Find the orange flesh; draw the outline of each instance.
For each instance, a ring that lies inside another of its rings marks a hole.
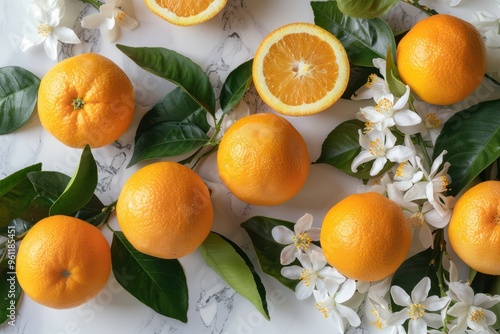
[[[178,16],[183,17],[190,17],[198,14],[206,10],[213,0],[181,0],[183,1],[175,0],[156,0],[156,3],[160,6],[174,13]]]
[[[298,33],[285,36],[278,42],[271,47],[263,62],[263,70],[267,85],[272,94],[278,98],[284,103],[292,106],[313,103],[319,100],[332,90],[336,82],[338,75],[338,68],[334,51],[328,43],[324,42],[318,37],[305,33]],[[302,66],[309,68],[300,74]]]

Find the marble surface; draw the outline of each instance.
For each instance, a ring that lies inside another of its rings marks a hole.
[[[180,334],[184,333],[267,334],[327,333],[331,319],[324,319],[321,313],[315,310],[313,298],[301,302],[296,299],[294,293],[269,276],[260,274],[266,289],[271,321],[265,320],[248,301],[238,295],[219,278],[204,262],[199,252],[180,259],[188,278],[189,296],[188,324],[159,315],[128,294],[111,275],[107,286],[94,299],[79,307],[67,310],[55,310],[38,305],[24,295],[18,306],[15,327],[5,324],[0,327],[0,333],[106,333],[141,334],[145,333]],[[190,58],[201,66],[208,74],[218,96],[223,82],[232,69],[252,57],[261,40],[268,32],[285,24],[298,21],[314,22],[309,0],[229,0],[225,9],[210,21],[194,27],[179,27],[171,25],[150,12],[142,0],[127,0],[127,11],[141,23],[134,31],[122,30],[118,43],[131,46],[160,46],[172,49]],[[113,60],[128,74],[134,84],[137,106],[133,125],[119,140],[111,145],[93,150],[99,168],[99,183],[95,194],[107,205],[114,201],[126,179],[145,163],[126,169],[133,150],[133,140],[138,123],[146,111],[175,86],[170,83],[143,71],[121,53],[114,44],[104,40],[98,30],[82,29],[78,19],[96,10],[76,0],[67,0],[67,21],[83,42],[77,46],[65,45],[60,49],[58,60],[84,52],[98,52]],[[319,226],[326,211],[337,201],[358,189],[361,183],[326,165],[312,165],[310,175],[303,190],[290,201],[277,207],[267,208],[247,205],[233,197],[221,182],[215,167],[215,156],[211,156],[195,169],[212,188],[215,217],[214,230],[223,234],[238,244],[257,263],[248,237],[239,224],[254,215],[264,215],[296,222],[306,211],[314,215],[314,225]],[[25,126],[11,134],[0,136],[0,179],[26,166],[39,162],[43,162],[43,170],[53,170],[72,175],[82,150],[68,148],[44,131],[35,113]],[[29,25],[25,13],[28,0],[0,0],[0,67],[11,65],[22,66],[40,77],[55,63],[46,56],[42,47],[35,47],[23,53],[19,51],[20,42]],[[311,161],[318,159],[324,138],[340,122],[353,118],[354,113],[369,102],[341,100],[325,112],[310,117],[288,118],[304,137],[307,143]],[[252,89],[244,98],[252,113],[270,111],[267,107]],[[455,15],[467,18],[474,6],[471,1],[463,0],[464,4],[453,9]],[[393,24],[403,28],[411,26],[416,20],[415,16],[409,15]],[[437,0],[427,2],[442,13],[451,9]],[[120,229],[113,215],[110,222],[113,228]],[[348,333],[365,333],[363,329],[350,329]],[[103,232],[110,241],[112,235],[104,228]]]

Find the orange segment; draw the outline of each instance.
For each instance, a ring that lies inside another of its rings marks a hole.
[[[255,55],[253,65],[253,78],[257,91],[266,104],[278,112],[292,116],[313,114],[328,108],[340,98],[347,86],[349,75],[349,64],[346,52],[343,46],[337,38],[327,31],[313,24],[307,23],[294,23],[284,26],[270,33],[262,42]]]
[[[227,0],[189,0],[185,1],[171,0],[145,0],[146,4],[151,11],[165,20],[171,23],[181,26],[188,26],[198,24],[209,20],[222,10],[226,4]]]

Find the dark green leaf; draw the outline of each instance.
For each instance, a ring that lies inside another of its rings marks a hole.
[[[410,295],[414,287],[425,277],[429,277],[431,281],[431,289],[428,295],[435,295],[440,296],[439,283],[437,273],[438,269],[435,262],[435,251],[431,248],[429,248],[405,260],[395,273],[392,279],[391,286],[395,285],[400,287]],[[393,311],[400,310],[402,307],[393,303]]]
[[[124,288],[127,291],[141,302],[160,314],[169,317],[180,320],[185,323],[187,322],[188,298],[188,289],[185,275],[182,267],[178,260],[167,260],[149,256],[138,251],[128,242],[122,232],[114,232],[111,248],[113,272],[117,280]]]
[[[14,66],[0,67],[0,135],[9,133],[23,126],[29,119],[35,107],[37,100],[38,88],[40,83],[40,79],[32,73],[20,67]]]
[[[42,163],[39,163],[34,165],[27,167],[12,174],[1,180],[0,181],[0,227],[5,227],[14,219],[19,217],[30,205],[33,200],[36,196],[36,192],[26,175],[30,172],[41,170]]]
[[[240,65],[229,74],[222,88],[220,99],[221,108],[224,113],[228,112],[232,108],[238,104],[241,100],[243,98],[244,94],[253,82],[252,77],[252,69],[253,59],[250,60]]]
[[[20,286],[17,281],[15,270],[15,248],[14,251],[7,251],[7,254],[0,264],[0,296],[2,296],[0,299],[0,323],[7,321],[8,324],[13,327],[17,325],[16,320],[16,306],[19,301],[22,291]],[[14,243],[9,242],[14,239],[9,239],[8,247],[11,245],[15,247]]]
[[[388,161],[385,166],[379,174],[375,176],[370,176],[370,170],[373,164],[373,161],[364,164],[359,167],[356,173],[352,172],[351,167],[352,161],[361,152],[361,147],[359,144],[359,130],[364,130],[365,124],[358,120],[349,120],[342,123],[329,133],[322,145],[322,149],[319,159],[314,163],[325,163],[330,165],[351,176],[365,180],[377,177],[393,167],[395,163]]]
[[[451,164],[448,172],[452,180],[450,192],[451,195],[456,195],[487,167],[494,162],[500,157],[500,107],[500,100],[494,100],[492,101],[482,102],[465,110],[459,112],[452,116],[444,125],[434,147],[434,160],[444,149],[448,152],[443,159]]]
[[[200,251],[207,264],[228,284],[239,294],[251,302],[255,307],[265,318],[269,320],[269,314],[265,294],[265,289],[250,260],[244,252],[235,244],[226,238],[212,231],[199,248]]]
[[[22,236],[35,224],[20,218],[16,218],[11,221],[7,227],[4,227],[0,228],[0,235],[7,238],[12,238],[12,235],[16,240]],[[49,215],[45,215],[44,219],[46,217]]]
[[[346,49],[350,62],[355,65],[373,67],[373,58],[385,58],[387,49],[391,46],[395,50],[396,46],[392,30],[384,20],[378,18],[372,19],[364,19],[354,18],[343,14],[338,7],[336,1],[328,1],[324,2],[314,1],[311,4],[313,11],[315,24],[325,29],[335,35],[340,41]]]
[[[207,121],[207,115],[205,110],[192,99],[190,95],[183,91],[181,88],[177,87],[170,92],[148,112],[143,117],[137,129],[135,138],[136,140],[145,132],[156,125],[163,122],[187,122],[195,125],[205,132],[209,130],[210,126]]]
[[[342,96],[342,98],[346,99],[350,99],[353,94],[361,87],[367,83],[368,79],[371,74],[378,74],[379,72],[377,68],[371,67],[367,67],[354,65],[350,64],[350,72],[348,84]]]
[[[173,157],[188,153],[208,142],[210,138],[198,127],[194,124],[182,122],[164,122],[156,125],[144,133],[136,140],[133,155],[128,167],[148,159],[169,157]]]
[[[386,80],[388,84],[390,92],[396,97],[400,97],[404,95],[406,91],[406,87],[404,83],[399,79],[399,74],[396,65],[394,61],[394,56],[392,50],[394,50],[390,46],[387,52],[386,63]]]
[[[126,55],[138,65],[145,70],[160,77],[170,81],[177,85],[187,93],[201,106],[210,114],[215,115],[215,98],[213,88],[208,77],[199,66],[190,59],[172,50],[159,47],[133,47],[117,44],[118,49]]]
[[[281,268],[283,267],[280,262],[280,256],[281,252],[285,246],[276,242],[273,238],[271,232],[274,227],[282,225],[292,230],[294,227],[294,223],[276,219],[261,216],[257,216],[249,219],[241,224],[251,238],[260,266],[263,272],[275,278],[288,288],[294,290],[299,281],[297,280],[291,280],[281,275]]]
[[[92,154],[90,147],[87,144],[82,153],[79,164],[74,174],[63,193],[60,195],[51,207],[49,211],[50,215],[65,214],[71,214],[77,211],[86,205],[94,195],[98,180],[98,176],[97,165]]]

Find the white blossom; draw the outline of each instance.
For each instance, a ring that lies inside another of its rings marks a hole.
[[[435,328],[440,328],[443,324],[441,315],[433,312],[440,311],[449,304],[449,297],[428,296],[431,286],[431,282],[429,277],[424,277],[413,289],[410,297],[403,289],[398,286],[391,286],[391,296],[396,304],[404,307],[403,309],[395,313],[388,322],[388,325],[393,326],[402,325],[405,321],[409,319],[408,330],[408,334],[417,334],[426,333],[428,327]]]
[[[362,108],[356,114],[356,118],[365,122],[367,132],[374,130],[381,132],[388,128],[395,126],[404,133],[413,134],[415,130],[414,126],[418,124],[422,121],[419,115],[413,111],[409,109],[407,105],[410,93],[410,88],[406,85],[406,91],[404,95],[395,102],[395,98],[393,94],[385,94],[375,99],[376,105]]]
[[[130,30],[137,28],[139,24],[139,22],[129,16],[122,10],[121,5],[123,0],[107,0],[105,4],[101,5],[99,9],[99,13],[91,14],[81,19],[81,24],[83,28],[98,28],[108,41],[113,42],[119,37],[120,27]]]
[[[243,101],[242,101],[229,111],[224,113],[222,109],[218,109],[215,114],[215,118],[207,112],[207,121],[211,127],[207,134],[210,138],[216,131],[216,126],[221,127],[215,139],[220,139],[227,130],[238,120],[250,114],[250,110],[247,104]]]
[[[33,24],[33,30],[25,35],[22,40],[20,48],[23,52],[36,45],[43,44],[46,53],[51,60],[57,60],[58,42],[73,44],[78,44],[81,42],[73,30],[67,27],[59,26],[61,18],[64,16],[65,8],[64,3],[57,0],[37,0],[28,7],[28,14]]]
[[[322,252],[312,251],[309,256],[303,253],[299,253],[297,257],[303,267],[295,265],[282,268],[281,273],[284,277],[294,280],[300,280],[296,287],[295,292],[297,299],[303,300],[309,297],[313,294],[314,289],[324,292],[330,281],[340,284],[346,280],[346,277],[341,274],[335,269],[328,265],[326,260]]]
[[[414,130],[411,132],[417,132],[421,134],[424,139],[430,140],[432,144],[435,144],[436,140],[439,135],[444,124],[455,112],[455,110],[447,108],[440,108],[439,106],[427,104],[427,103],[419,101],[415,101],[413,104],[417,113],[418,113],[422,120],[422,122],[416,125]]]
[[[358,156],[354,158],[351,164],[351,169],[354,174],[360,165],[372,161],[374,161],[370,171],[370,175],[373,176],[377,175],[383,168],[388,161],[397,162],[402,162],[408,160],[413,153],[410,149],[402,145],[396,145],[396,138],[390,130],[386,129],[382,132],[376,131],[371,131],[364,135],[360,129],[359,132],[359,143],[362,149]]]
[[[386,80],[386,61],[381,58],[375,58],[372,62],[379,71],[383,78],[381,78],[375,74],[371,74],[368,79],[366,84],[356,91],[351,97],[352,100],[358,100],[373,99],[378,100],[382,96],[390,93],[390,89]]]
[[[423,177],[423,173],[418,166],[416,162],[416,150],[414,146],[410,135],[405,135],[404,143],[406,147],[412,151],[413,153],[408,160],[401,162],[396,168],[394,178],[394,185],[400,190],[405,191],[411,188],[413,184],[420,181]]]
[[[483,331],[487,333],[498,333],[491,327],[496,321],[496,315],[488,309],[500,302],[500,296],[491,296],[481,293],[475,295],[473,290],[467,283],[451,282],[449,285],[448,295],[452,300],[456,302],[448,311],[448,314],[457,318],[456,323],[451,327],[449,332],[450,334],[465,333],[467,328],[469,328],[475,331]]]
[[[307,213],[300,218],[294,226],[294,232],[284,226],[277,226],[272,229],[272,235],[275,241],[286,246],[281,252],[280,261],[282,265],[287,265],[293,262],[301,252],[304,253],[309,254],[314,250],[320,252],[322,252],[321,248],[311,242],[314,241],[319,241],[320,233],[320,228],[312,227],[313,219],[312,215]]]

